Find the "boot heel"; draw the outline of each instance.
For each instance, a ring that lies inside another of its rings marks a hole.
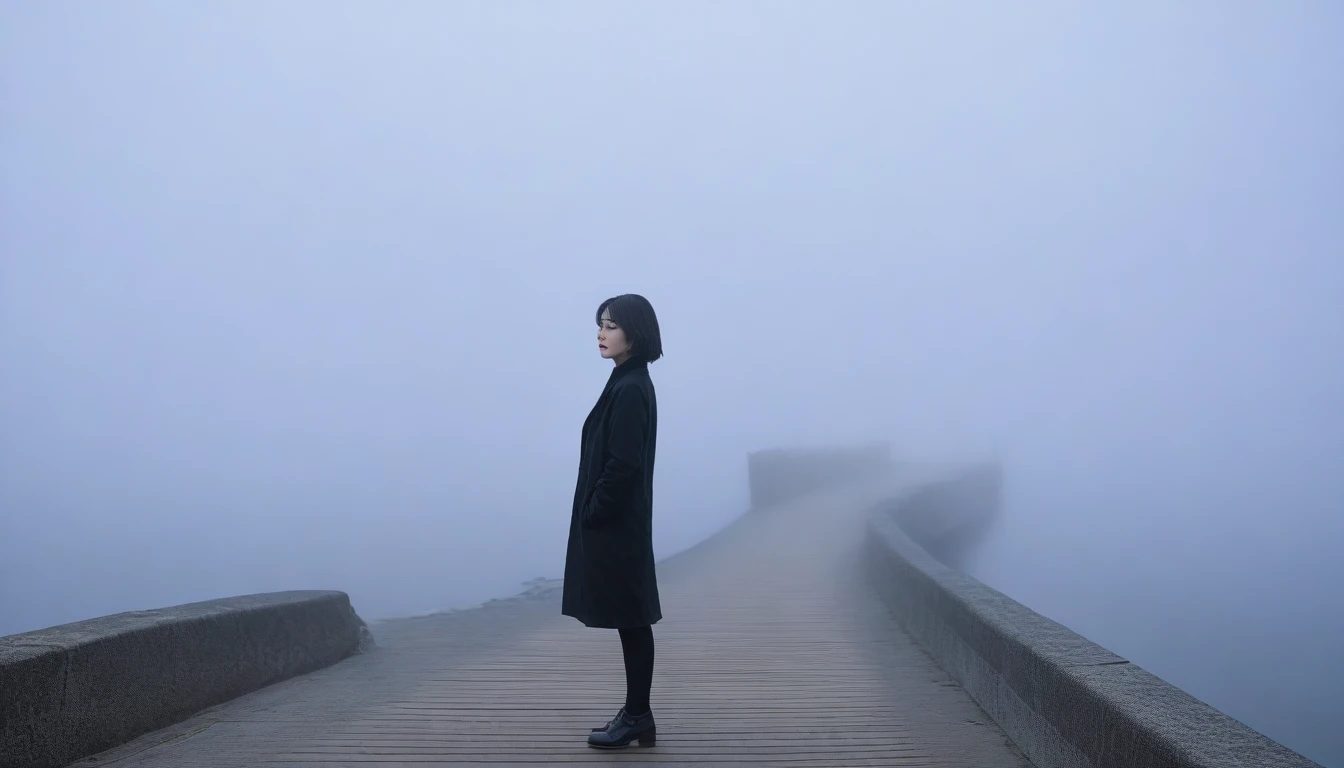
[[[656,730],[651,730],[646,733],[638,737],[638,742],[641,747],[650,747],[656,745]]]

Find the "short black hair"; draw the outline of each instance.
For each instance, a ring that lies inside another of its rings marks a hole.
[[[601,326],[603,312],[608,311],[613,322],[623,330],[631,345],[631,355],[650,363],[662,358],[663,352],[659,325],[654,309],[647,299],[637,294],[623,294],[605,300],[598,307],[596,313],[596,323]]]

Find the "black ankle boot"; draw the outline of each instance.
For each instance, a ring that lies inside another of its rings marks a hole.
[[[631,715],[624,707],[604,730],[593,730],[588,737],[588,746],[605,749],[617,749],[626,747],[632,742],[637,740],[641,746],[653,746],[656,741],[656,728],[652,711],[636,716]]]
[[[592,728],[591,732],[605,731],[612,727],[613,724],[617,723],[627,710],[622,706],[614,717],[605,724],[601,726]]]

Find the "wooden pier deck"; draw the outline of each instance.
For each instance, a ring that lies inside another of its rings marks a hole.
[[[708,543],[660,567],[665,619],[655,627],[657,652],[652,700],[660,734],[657,746],[608,752],[586,747],[587,731],[609,719],[623,700],[624,682],[619,642],[614,630],[590,630],[558,614],[558,600],[504,601],[476,610],[376,624],[379,649],[233,701],[75,765],[127,768],[213,768],[267,766],[345,766],[572,765],[937,766],[1022,768],[1030,764],[964,691],[902,632],[858,571],[862,505],[851,495],[834,494],[747,516]]]

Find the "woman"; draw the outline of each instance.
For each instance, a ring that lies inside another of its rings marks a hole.
[[[606,386],[583,426],[580,462],[572,512],[563,587],[562,612],[590,627],[617,629],[622,643],[627,685],[625,704],[608,724],[590,732],[588,745],[600,748],[624,748],[637,739],[641,745],[653,745],[657,735],[649,700],[654,660],[653,624],[662,619],[652,544],[652,490],[657,424],[656,396],[647,365],[663,356],[660,333],[654,310],[643,296],[626,294],[603,301],[596,312],[599,354],[615,364]]]

